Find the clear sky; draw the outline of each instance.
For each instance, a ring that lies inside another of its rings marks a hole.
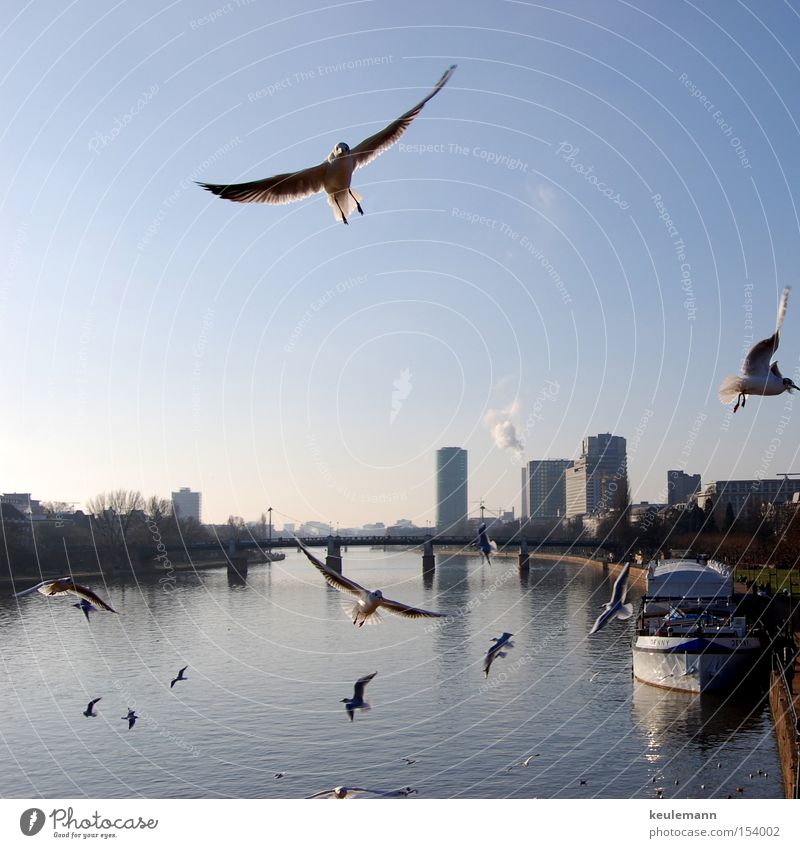
[[[710,480],[799,470],[800,400],[753,398],[733,419],[715,396],[722,377],[738,368],[749,344],[772,333],[779,292],[795,281],[800,255],[797,191],[800,178],[800,5],[796,2],[506,2],[265,2],[11,2],[0,31],[0,162],[0,327],[4,356],[0,451],[0,491],[31,491],[37,498],[82,502],[99,491],[122,486],[165,495],[182,485],[203,491],[205,520],[255,516],[273,505],[276,521],[307,519],[341,523],[434,519],[435,449],[456,444],[469,450],[470,500],[518,510],[522,459],[576,457],[583,436],[609,431],[627,438],[633,498],[663,500],[667,468],[682,468]],[[192,181],[237,182],[317,164],[340,141],[356,144],[416,103],[454,62],[459,69],[396,146],[354,176],[367,215],[336,224],[322,194],[285,207],[229,203],[197,188]],[[800,286],[794,287],[778,358],[784,373],[797,379],[800,366]],[[498,446],[510,420],[523,449]]]

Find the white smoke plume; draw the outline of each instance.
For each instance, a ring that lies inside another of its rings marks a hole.
[[[403,405],[403,401],[408,398],[413,387],[411,381],[411,373],[409,368],[405,368],[393,383],[394,390],[391,395],[391,401],[390,424],[393,424],[399,412]]]
[[[489,409],[484,418],[484,423],[489,429],[496,447],[502,450],[513,450],[519,452],[524,451],[524,446],[518,437],[516,427],[512,419],[519,412],[519,404],[515,401],[506,409],[497,410]]]

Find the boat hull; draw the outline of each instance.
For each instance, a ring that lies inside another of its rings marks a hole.
[[[702,638],[638,636],[633,647],[633,673],[635,678],[651,685],[663,688],[696,693],[720,692],[730,689],[739,683],[759,656],[761,647],[759,639],[755,637],[733,638]]]

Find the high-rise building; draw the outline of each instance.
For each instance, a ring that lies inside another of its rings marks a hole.
[[[596,515],[612,508],[620,491],[625,491],[627,487],[627,472],[626,441],[624,437],[616,436],[607,433],[583,438],[581,455],[570,468],[565,470],[566,486],[566,517],[571,518],[584,515]]]
[[[698,493],[701,487],[701,474],[690,475],[680,470],[668,470],[667,477],[668,505],[673,506],[679,504],[688,502],[692,496]]]
[[[524,520],[563,518],[566,513],[566,492],[565,471],[574,464],[571,460],[563,459],[531,460],[522,470],[523,501],[522,508]]]
[[[174,511],[177,516],[183,519],[190,518],[194,518],[197,522],[201,522],[201,492],[194,492],[189,488],[183,487],[177,492],[173,492],[171,497]]]
[[[467,451],[457,447],[446,447],[438,450],[436,455],[437,471],[436,479],[437,483],[436,499],[437,503],[436,524],[438,533],[442,534],[466,532],[468,509],[467,481],[468,473]]]

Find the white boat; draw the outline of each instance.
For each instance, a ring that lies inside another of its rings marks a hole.
[[[743,615],[738,615],[734,597],[732,572],[724,565],[702,556],[694,559],[687,557],[663,560],[651,564],[648,569],[647,590],[642,602],[633,643],[633,673],[635,678],[654,686],[696,693],[719,691],[731,688],[739,682],[761,652],[761,641]]]

